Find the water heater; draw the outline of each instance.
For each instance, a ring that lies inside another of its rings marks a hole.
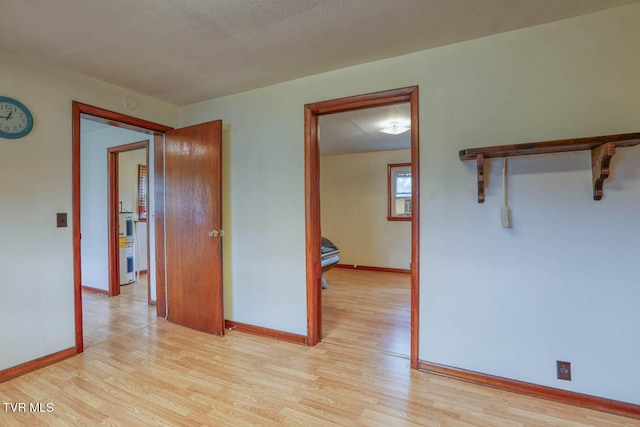
[[[123,285],[130,284],[135,282],[134,251],[134,222],[136,218],[132,212],[120,212],[119,217],[119,252],[120,274],[120,284]]]

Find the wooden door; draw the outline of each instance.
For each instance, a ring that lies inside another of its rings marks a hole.
[[[172,322],[218,335],[224,335],[222,260],[222,247],[220,231],[222,223],[221,151],[222,121],[215,121],[166,132],[165,149],[165,186],[166,238],[167,318]]]

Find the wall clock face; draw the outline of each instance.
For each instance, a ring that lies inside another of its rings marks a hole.
[[[25,105],[14,99],[8,97],[0,96],[0,137],[13,139],[23,137],[29,133],[33,126],[33,119],[32,115]]]

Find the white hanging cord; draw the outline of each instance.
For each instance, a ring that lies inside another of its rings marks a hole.
[[[503,158],[502,178],[503,190],[503,204],[501,210],[501,217],[502,227],[507,228],[511,228],[510,210],[508,206],[507,185],[507,171],[508,167],[507,162],[507,158]]]
[[[502,176],[503,196],[503,206],[508,206],[507,193],[507,170],[508,166],[507,162],[508,162],[507,158],[503,158]]]

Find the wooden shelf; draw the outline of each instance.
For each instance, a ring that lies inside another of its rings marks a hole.
[[[475,160],[477,164],[478,203],[483,203],[485,190],[484,177],[484,158],[497,158],[576,151],[591,150],[594,194],[594,200],[601,200],[603,195],[603,184],[610,172],[610,160],[615,153],[617,147],[628,147],[640,144],[640,132],[634,133],[590,137],[506,145],[465,149],[459,152],[460,161]]]

